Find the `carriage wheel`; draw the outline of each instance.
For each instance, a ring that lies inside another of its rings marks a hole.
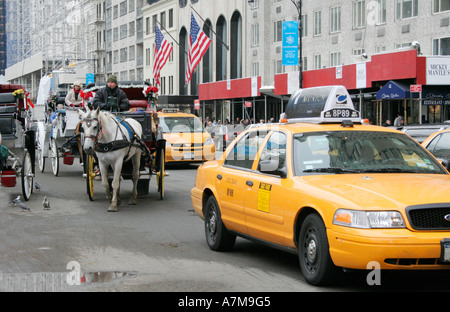
[[[52,170],[54,175],[57,176],[59,172],[59,162],[58,151],[56,141],[56,139],[52,138],[50,143],[52,166]]]
[[[33,189],[33,183],[34,177],[32,163],[30,153],[25,148],[24,153],[21,171],[21,174],[22,192],[25,200],[27,201],[30,199]]]
[[[38,164],[40,171],[40,172],[44,172],[45,166],[45,159],[43,155],[43,151],[42,148],[38,142],[37,147],[37,151],[36,155],[38,160]]]
[[[161,149],[161,154],[160,159],[159,170],[157,174],[157,181],[158,191],[160,194],[160,199],[163,199],[164,197],[164,184],[165,164],[165,153],[164,149]]]
[[[96,173],[95,175],[94,168],[94,156],[92,155],[87,155],[84,159],[84,168],[86,180],[87,193],[90,200],[91,201],[93,201],[94,197],[94,180]]]

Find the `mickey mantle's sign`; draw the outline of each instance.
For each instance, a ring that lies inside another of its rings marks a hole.
[[[435,57],[427,57],[426,67],[426,71],[427,85],[450,85],[450,57],[441,57],[437,56]]]

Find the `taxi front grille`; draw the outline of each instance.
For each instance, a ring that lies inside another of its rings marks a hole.
[[[389,259],[385,259],[385,263],[388,264],[397,266],[401,267],[412,266],[431,266],[446,265],[450,265],[450,263],[443,262],[438,258],[391,258]]]
[[[450,230],[450,204],[442,205],[442,204],[437,207],[431,205],[413,206],[406,209],[406,210],[411,227],[416,230]]]

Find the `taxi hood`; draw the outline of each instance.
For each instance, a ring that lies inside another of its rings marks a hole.
[[[164,139],[170,143],[171,144],[182,144],[189,143],[194,144],[192,143],[202,144],[209,137],[210,137],[209,133],[205,132],[196,132],[194,133],[164,133],[163,135]]]
[[[435,203],[440,202],[450,202],[450,175],[437,174],[344,174],[335,174],[331,175],[322,175],[295,177],[295,185],[307,192],[314,192],[315,196],[319,196],[327,201],[333,201],[340,208],[372,210],[378,210],[393,209],[402,210],[405,206]]]

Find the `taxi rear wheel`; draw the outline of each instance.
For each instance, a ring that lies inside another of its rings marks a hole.
[[[232,249],[235,243],[236,237],[235,235],[228,232],[222,221],[220,212],[218,204],[214,196],[210,196],[206,202],[205,211],[205,233],[208,246],[213,250],[218,251],[227,251]]]
[[[298,246],[300,267],[305,280],[312,285],[324,285],[329,283],[335,276],[337,272],[337,268],[333,263],[329,252],[329,248],[325,226],[321,218],[318,214],[314,213],[306,217],[300,230],[299,241]]]

